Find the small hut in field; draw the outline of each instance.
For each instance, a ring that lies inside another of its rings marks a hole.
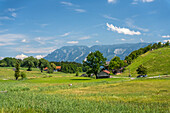
[[[100,72],[96,77],[97,78],[110,78],[110,72],[108,70],[104,70]]]

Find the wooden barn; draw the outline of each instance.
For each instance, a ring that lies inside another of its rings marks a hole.
[[[110,78],[110,72],[108,70],[104,70],[100,72],[96,77],[97,78]]]

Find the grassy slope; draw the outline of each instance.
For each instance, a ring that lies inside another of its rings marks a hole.
[[[147,67],[148,71],[148,75],[151,76],[160,75],[158,74],[163,75],[165,75],[170,74],[170,48],[162,48],[152,51],[150,51],[140,56],[136,59],[134,60],[132,64],[127,67],[126,66],[126,71],[121,75],[128,76],[129,74],[129,68],[131,72],[132,77],[133,76],[137,76],[137,74],[136,70],[138,66],[142,64]]]

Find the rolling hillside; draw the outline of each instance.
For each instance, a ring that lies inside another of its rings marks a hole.
[[[146,67],[147,67],[148,71],[148,75],[150,76],[159,75],[159,74],[161,75],[165,75],[170,74],[170,48],[161,48],[156,50],[150,51],[140,56],[136,59],[134,60],[132,64],[127,67],[126,66],[126,71],[121,75],[128,76],[129,74],[129,70],[130,68],[130,72],[132,76],[137,76],[137,74],[136,70],[138,66],[142,64]]]

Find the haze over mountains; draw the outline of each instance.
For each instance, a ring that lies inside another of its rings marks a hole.
[[[107,59],[107,61],[109,61],[115,56],[117,56],[123,59],[133,51],[146,46],[150,44],[148,43],[133,43],[129,44],[124,44],[106,45],[96,45],[91,47],[85,46],[65,46],[59,49],[57,49],[53,52],[49,54],[45,57],[43,57],[47,60],[52,61],[58,61],[56,62],[64,61],[75,62],[82,63],[82,62],[90,52],[93,52],[99,50],[102,54],[103,52],[104,57],[108,58]]]

